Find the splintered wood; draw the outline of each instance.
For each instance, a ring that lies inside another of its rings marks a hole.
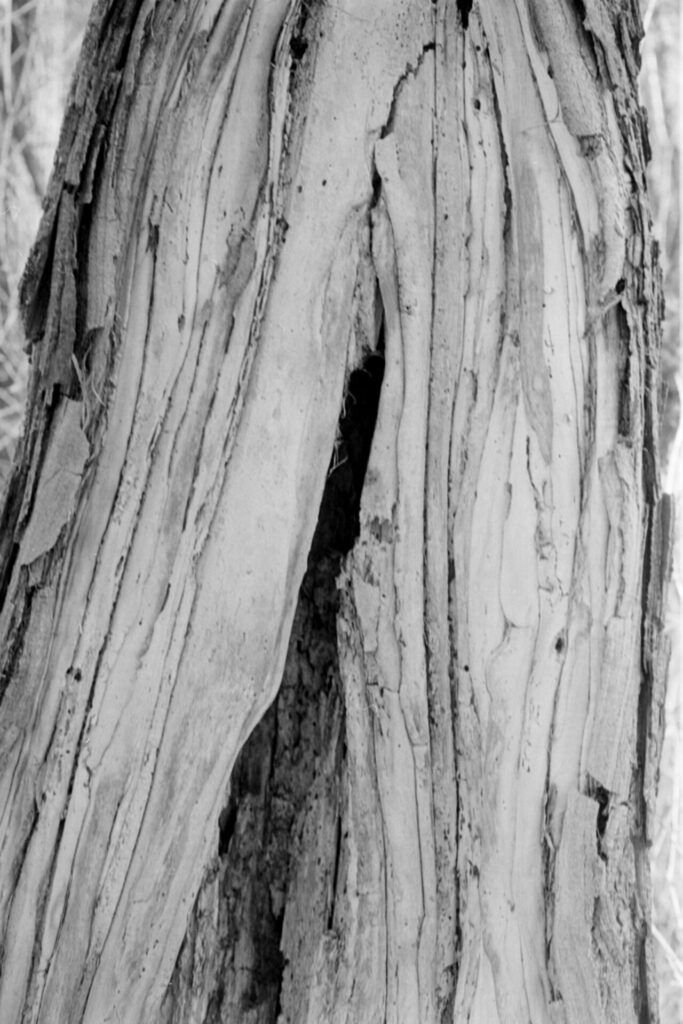
[[[649,934],[647,831],[656,778],[665,650],[659,633],[670,513],[657,488],[655,407],[659,293],[644,187],[645,142],[636,91],[637,7],[600,0],[483,0],[471,6],[442,0],[142,0],[99,0],[71,96],[42,226],[23,284],[22,303],[35,366],[23,450],[3,519],[0,693],[0,1020],[5,1024],[191,1024],[212,1021],[208,985],[249,1024],[444,1024],[625,1024],[657,1019]],[[216,861],[217,825],[237,755],[280,687],[292,623],[350,375],[376,343],[380,323],[385,371],[360,506],[360,532],[339,576],[338,665],[344,716],[331,704],[330,749],[298,818],[287,891],[272,896],[282,928],[279,1000],[240,1002],[220,977],[222,866]]]

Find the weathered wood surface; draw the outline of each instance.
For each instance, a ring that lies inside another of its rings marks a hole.
[[[659,629],[669,510],[657,487],[655,391],[660,293],[644,192],[645,144],[636,88],[637,5],[553,0],[466,3],[420,0],[101,2],[93,13],[38,241],[24,281],[23,306],[35,364],[24,449],[3,516],[0,708],[0,1020],[8,1023],[209,1022],[632,1022],[658,1019],[648,932],[648,824],[656,778],[665,655]],[[376,351],[385,364],[354,549],[309,565],[312,605],[301,598],[288,659],[289,635],[352,371]],[[282,684],[288,684],[241,757],[219,843],[217,825],[236,757]],[[323,603],[325,626],[306,625]]]

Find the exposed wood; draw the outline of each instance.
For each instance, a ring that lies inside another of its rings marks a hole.
[[[0,764],[0,1019],[11,1024],[182,1022],[543,1022],[625,1024],[658,1019],[650,950],[647,846],[659,751],[666,649],[661,639],[661,599],[671,515],[657,485],[656,384],[660,299],[644,189],[645,146],[635,84],[639,24],[636,4],[420,0],[100,2],[91,20],[40,233],[22,290],[35,367],[24,448],[4,514]],[[375,424],[376,388],[360,391],[353,372],[382,381]]]

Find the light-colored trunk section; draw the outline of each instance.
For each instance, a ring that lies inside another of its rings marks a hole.
[[[648,820],[653,805],[666,652],[658,631],[670,507],[659,495],[655,468],[658,282],[644,194],[643,122],[636,102],[636,9],[587,0],[585,11],[562,0],[101,0],[90,23],[41,232],[23,285],[26,327],[35,342],[33,387],[23,455],[5,511],[0,689],[0,1019],[4,1024],[632,1024],[657,1020],[648,930]],[[349,377],[374,352],[385,359],[378,413],[360,502],[360,531],[331,596],[338,560],[307,606],[301,601],[286,653],[340,419],[351,400]],[[338,655],[333,641],[314,647],[302,609],[332,601],[337,619]],[[233,849],[216,857],[218,821],[232,777]],[[281,765],[294,721],[309,722],[290,748],[308,750],[306,769]],[[279,704],[244,746],[283,681]],[[273,945],[273,964],[260,975],[254,966]],[[301,691],[321,709],[301,713]]]

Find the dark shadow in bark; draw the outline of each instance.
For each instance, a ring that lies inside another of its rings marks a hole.
[[[457,0],[457,7],[459,11],[462,25],[465,30],[468,28],[469,16],[472,6],[472,0]]]
[[[192,992],[203,992],[207,1007],[199,1018],[206,1024],[237,1020],[254,1024],[274,1024],[280,1011],[280,993],[285,963],[280,948],[285,910],[307,820],[320,814],[320,801],[330,800],[338,808],[344,758],[343,711],[338,668],[336,628],[338,597],[336,582],[342,559],[358,537],[360,498],[374,430],[384,369],[382,333],[376,350],[349,377],[333,453],[305,575],[300,590],[282,684],[278,696],[241,751],[233,772],[229,802],[219,818],[218,860],[202,890],[208,893],[212,880],[218,890],[208,912],[200,892],[164,1003],[161,1019],[165,1024],[183,1024],[190,1019]],[[332,842],[328,861],[315,867],[332,878],[331,906],[324,909],[323,928],[333,910],[335,863],[338,853]],[[207,926],[207,914],[214,914],[214,924]]]

